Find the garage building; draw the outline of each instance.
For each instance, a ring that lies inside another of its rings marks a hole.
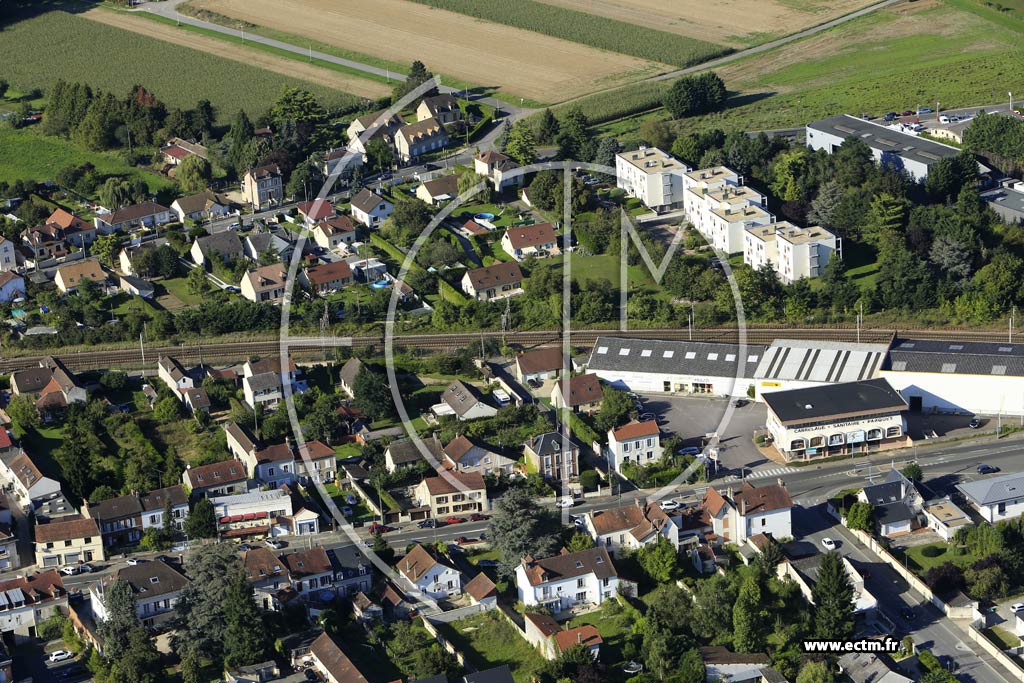
[[[767,393],[839,383],[860,381],[878,377],[888,350],[888,344],[867,344],[777,339],[766,350],[754,374],[756,395],[759,401]]]
[[[906,434],[905,412],[908,405],[884,378],[855,382],[823,385],[807,388],[773,392],[763,395],[767,407],[767,428],[778,451],[789,460],[809,460],[813,458],[905,447],[913,444]]]
[[[907,400],[911,411],[935,413],[957,413],[1024,416],[1024,343],[971,342],[899,339],[893,343],[887,362],[880,373]]]
[[[600,337],[595,344],[588,363],[588,370],[614,386],[636,392],[653,393],[696,394],[743,397],[754,382],[750,379],[766,348],[762,345],[747,345],[741,349],[740,345],[723,343],[653,340],[613,337]]]

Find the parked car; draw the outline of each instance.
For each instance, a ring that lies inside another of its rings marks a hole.
[[[387,533],[395,530],[395,528],[384,525],[377,522],[375,522],[370,525],[369,530],[371,534],[383,533]]]
[[[573,507],[575,503],[571,497],[565,496],[556,501],[555,506],[559,508],[566,508]]]
[[[342,515],[346,517],[347,518],[352,516],[353,512],[352,508],[347,506],[343,506],[340,511],[341,511]]]
[[[136,566],[144,562],[144,560],[139,558],[132,557],[128,558],[126,562],[128,566]]]
[[[479,539],[460,536],[455,539],[456,544],[460,546],[478,543],[480,542]]]
[[[542,383],[536,379],[530,379],[526,381],[530,388],[539,389],[542,385]]]
[[[837,546],[836,542],[832,539],[828,537],[824,537],[821,542],[824,548],[830,551],[834,551]]]
[[[918,115],[925,114],[933,113],[932,109],[928,107],[925,107],[918,109],[917,113]]]
[[[495,568],[498,566],[498,562],[495,560],[483,559],[478,562],[477,566],[481,568]]]
[[[345,495],[345,500],[346,504],[351,506],[357,504],[358,500],[354,494],[349,493]]]
[[[92,573],[94,570],[92,566],[88,564],[83,564],[78,567],[79,573]]]
[[[732,404],[734,408],[741,408],[747,405],[748,401],[745,399],[735,399]]]
[[[1011,612],[1016,613],[1024,610],[1024,603],[1015,603],[1010,606]]]
[[[676,452],[680,455],[689,456],[693,456],[698,455],[702,452],[700,448],[694,447],[685,447]]]
[[[662,510],[667,512],[677,510],[680,506],[679,502],[672,500],[663,500],[659,502],[659,506]]]
[[[981,427],[982,423],[980,419],[974,416],[970,421],[968,426],[972,429],[977,429]]]
[[[640,674],[643,670],[643,665],[637,662],[633,661],[628,661],[622,668],[622,672],[633,675],[633,674]]]
[[[655,420],[657,416],[653,413],[649,412],[646,412],[639,415],[639,419],[642,421]]]
[[[418,522],[417,526],[421,529],[433,529],[437,527],[436,520],[432,519],[425,519]]]
[[[898,115],[896,112],[889,112],[885,114],[884,119],[886,122],[890,122],[896,119]]]
[[[67,576],[73,576],[79,573],[80,570],[78,566],[72,565],[61,567],[61,573]]]
[[[74,657],[73,653],[69,651],[61,649],[50,652],[49,655],[49,662],[57,662],[64,661],[70,659]]]
[[[272,539],[267,539],[264,544],[269,548],[277,550],[284,548],[286,546],[283,542]]]
[[[901,113],[901,116],[911,116],[915,115],[915,112],[911,110],[906,110]]]
[[[240,288],[238,286],[230,285],[223,288],[228,292],[237,294],[241,292]]]
[[[463,523],[467,520],[465,518],[456,516],[450,516],[445,519],[445,523],[449,525],[460,524],[458,523]]]
[[[472,513],[469,519],[474,522],[481,521],[485,521],[489,519],[489,516],[481,513]]]
[[[977,466],[977,472],[983,475],[996,473],[1000,471],[1000,468],[992,466],[985,464],[981,464]]]
[[[243,543],[239,545],[238,550],[241,552],[247,552],[251,550],[252,546],[246,543]]]

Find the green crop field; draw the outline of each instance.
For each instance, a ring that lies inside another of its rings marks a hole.
[[[6,125],[0,125],[0,181],[33,180],[39,181],[52,178],[60,170],[68,166],[77,166],[88,162],[93,164],[101,175],[139,175],[153,192],[174,185],[173,181],[157,174],[137,169],[127,164],[115,153],[89,151],[68,140],[39,134],[31,128],[14,130]],[[0,107],[5,105],[0,101]]]
[[[883,9],[810,38],[728,64],[716,70],[726,82],[730,95],[727,108],[721,112],[677,122],[680,132],[712,128],[728,130],[766,130],[793,127],[840,112],[880,114],[939,103],[945,108],[1000,102],[1024,74],[1024,21],[1017,30],[1016,12],[996,12],[974,0],[947,0],[941,4],[924,6],[909,15]],[[598,126],[599,134],[623,135],[635,130],[646,118],[666,118],[665,111],[656,111],[669,82],[639,83],[580,99],[557,109],[579,106]]]
[[[51,2],[51,10],[11,22],[0,22],[0,52],[4,55],[0,69],[3,77],[21,90],[37,87],[47,89],[58,79],[85,82],[96,88],[124,96],[134,84],[142,84],[168,105],[174,107],[192,107],[200,99],[209,99],[217,109],[219,121],[229,121],[240,107],[252,115],[262,114],[285,86],[302,87],[314,93],[326,107],[351,106],[359,101],[349,94],[267,71],[245,64],[95,22],[60,9],[63,5]]]
[[[731,52],[729,48],[711,43],[583,12],[530,0],[518,0],[514,2],[494,2],[490,0],[414,0],[422,4],[471,16],[484,20],[511,26],[594,47],[672,65],[688,66]]]

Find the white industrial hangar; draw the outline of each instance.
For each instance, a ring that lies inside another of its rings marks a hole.
[[[757,400],[761,400],[764,394],[779,391],[814,387],[822,385],[866,380],[878,377],[878,373],[884,362],[889,348],[888,344],[868,344],[776,339],[766,350],[753,375]]]
[[[958,342],[926,340],[897,339],[890,348],[888,360],[879,373],[907,400],[911,412],[929,412],[1024,416],[1024,343]]]
[[[649,340],[614,337],[600,337],[594,345],[588,364],[588,370],[614,386],[638,392],[692,394],[745,397],[752,384],[750,378],[765,351],[765,345],[746,345],[742,352],[737,344],[706,342]],[[738,370],[741,379],[737,381]]]

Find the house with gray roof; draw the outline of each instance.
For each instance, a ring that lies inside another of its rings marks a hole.
[[[432,410],[437,416],[454,415],[459,421],[465,421],[487,417],[492,417],[497,414],[497,409],[484,401],[483,397],[475,387],[460,380],[454,380],[445,390],[442,396],[443,403],[434,406]]]
[[[280,261],[288,262],[294,250],[294,244],[290,240],[275,232],[258,232],[245,237],[243,244],[244,256],[256,264],[264,254],[270,254]]]
[[[1001,520],[1018,518],[1024,511],[1024,473],[1013,473],[957,484],[956,488],[987,522],[994,523]]]
[[[244,257],[244,251],[242,243],[237,234],[231,231],[225,231],[218,233],[197,238],[190,249],[190,255],[194,263],[200,266],[205,266],[215,256],[220,258],[226,263],[232,260]]]
[[[743,346],[727,343],[659,340],[613,337],[599,337],[594,346],[587,365],[588,371],[615,387],[637,392],[711,395],[745,397],[749,388],[753,383],[753,375],[766,350],[766,346],[749,344]]]
[[[920,494],[916,485],[898,470],[892,468],[880,483],[865,486],[858,494],[858,500],[871,504],[874,509],[874,519],[881,535],[888,538],[912,532],[914,522],[924,503],[924,497]]]

